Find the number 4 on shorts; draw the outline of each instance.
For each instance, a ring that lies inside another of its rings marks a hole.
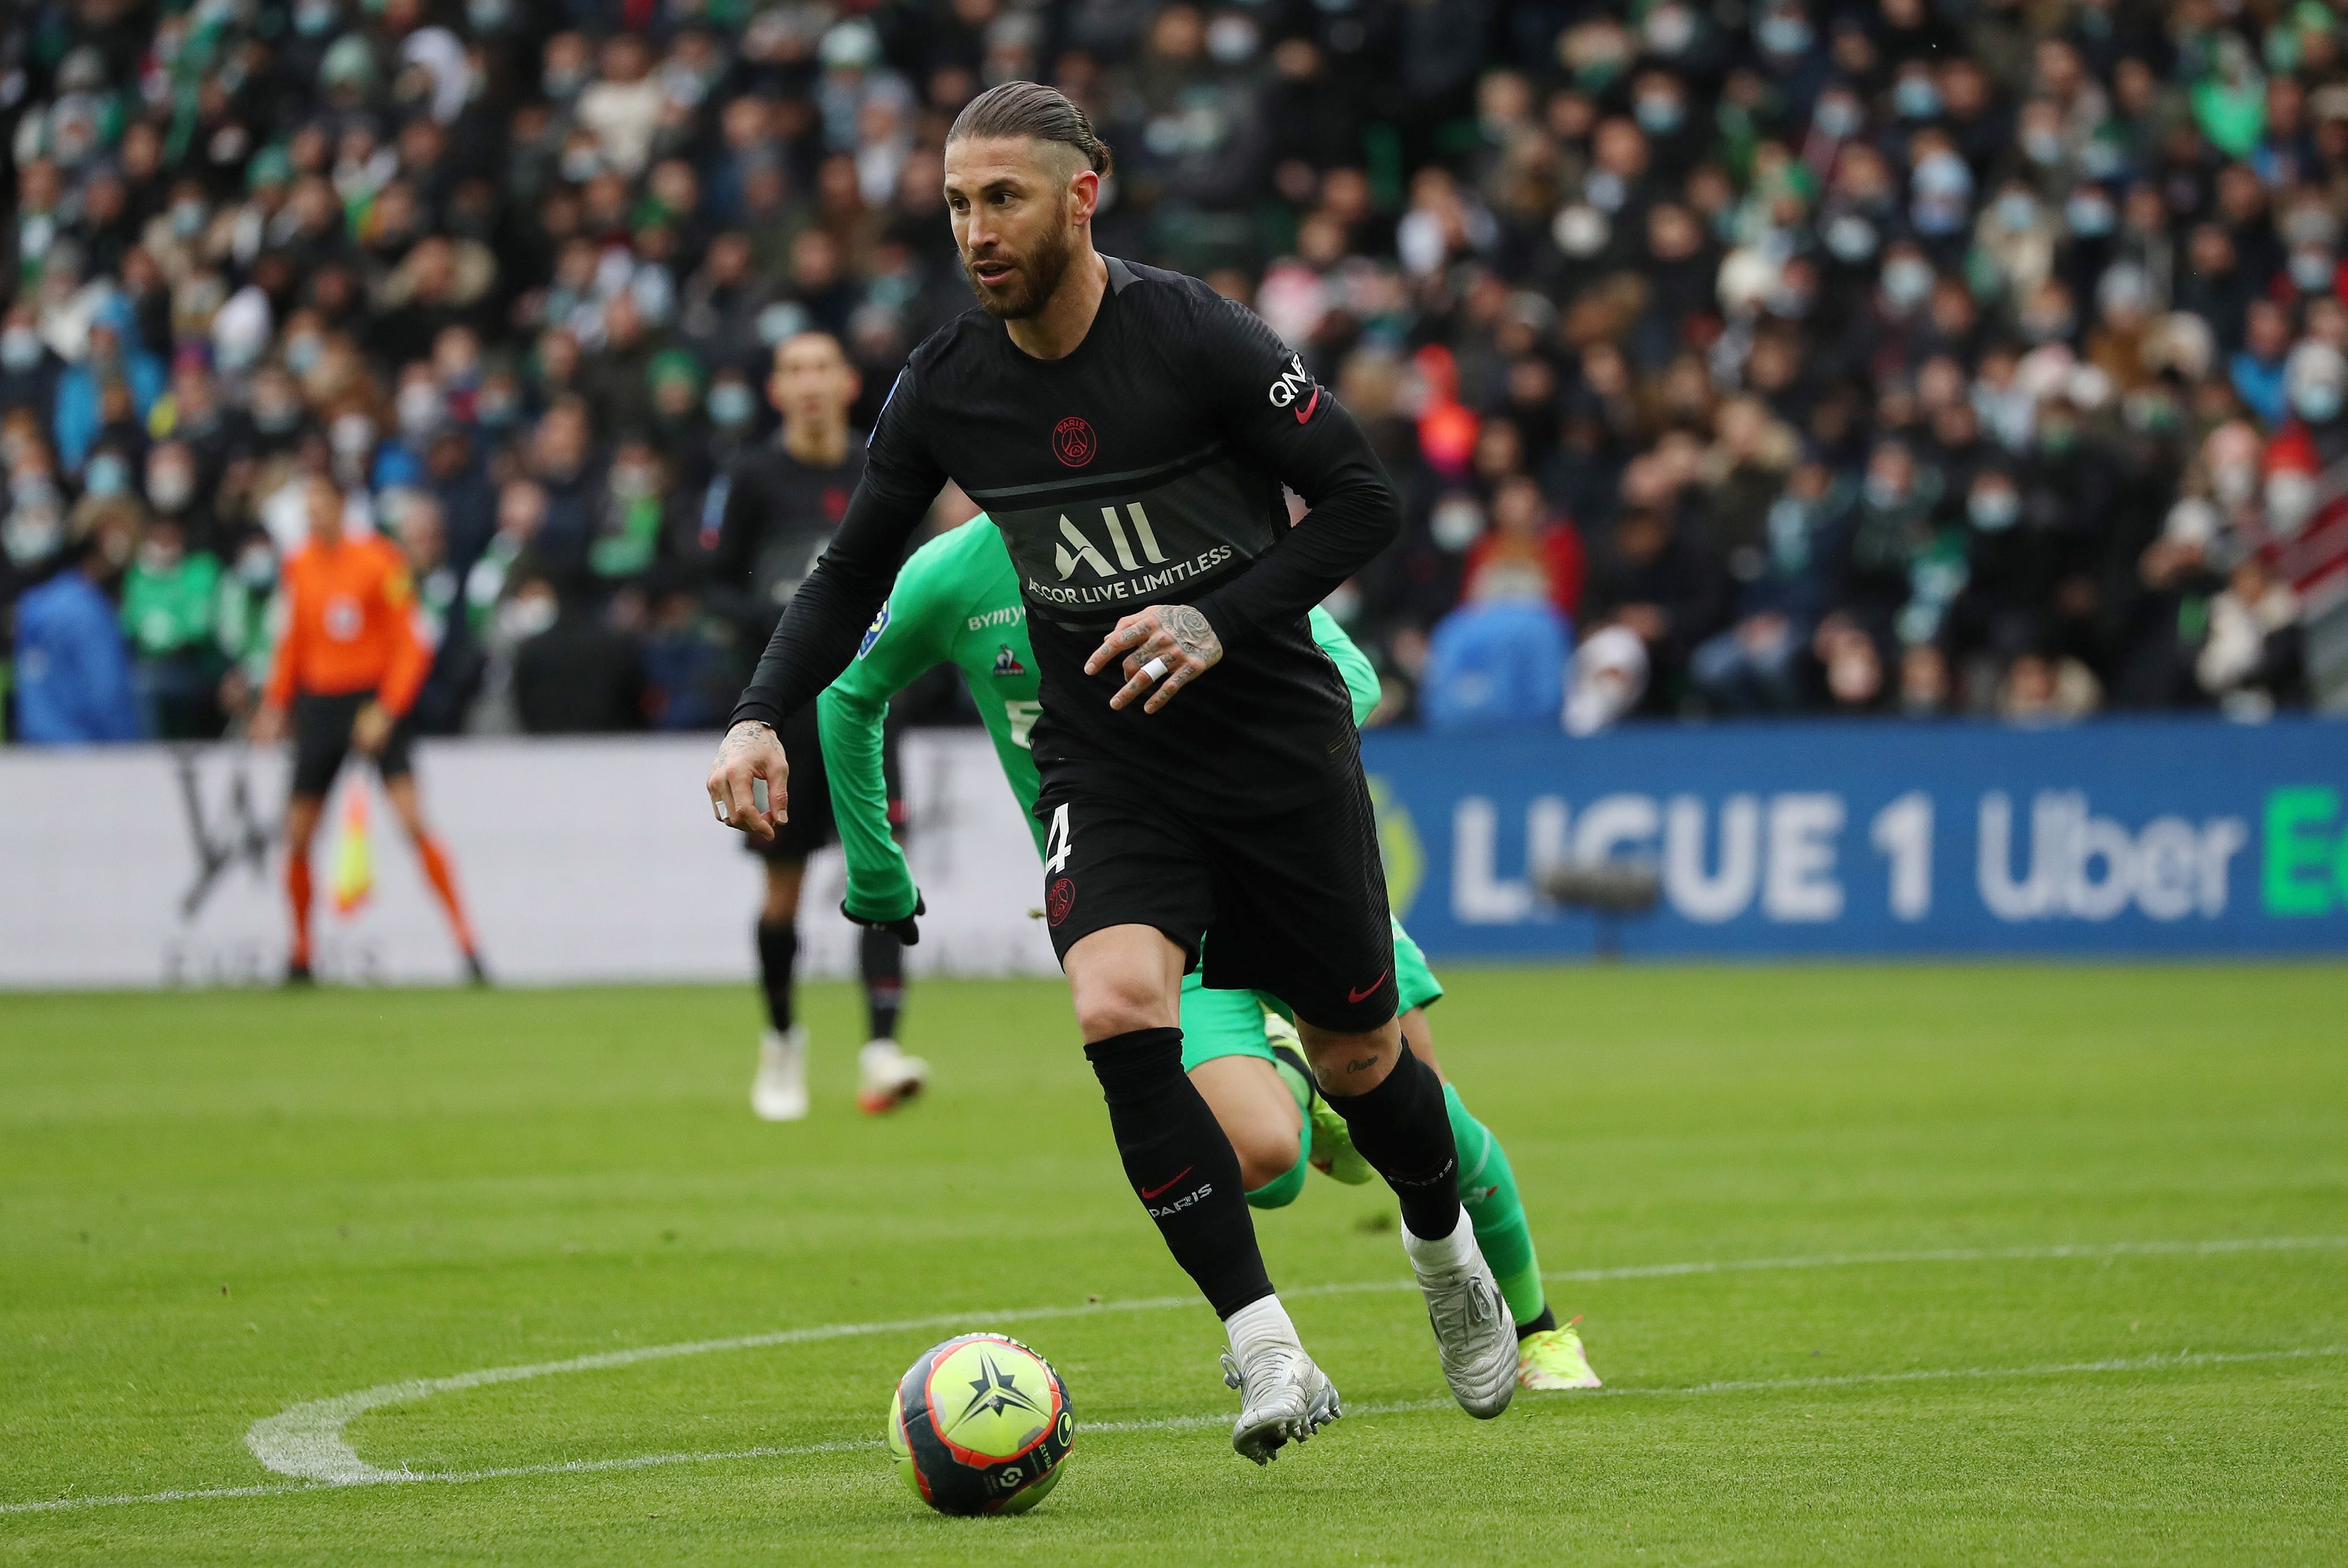
[[[1056,807],[1049,827],[1045,850],[1045,870],[1048,873],[1056,873],[1063,870],[1071,855],[1072,841],[1068,804],[1064,802]]]

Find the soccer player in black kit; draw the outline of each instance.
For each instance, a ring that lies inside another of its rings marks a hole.
[[[728,474],[711,573],[721,602],[761,645],[838,529],[866,463],[864,449],[849,427],[849,412],[860,391],[858,374],[830,335],[807,331],[778,344],[767,391],[783,423],[776,440],[746,452]],[[813,705],[783,724],[780,737],[798,785],[797,813],[769,838],[751,845],[765,860],[767,887],[755,936],[768,1019],[752,1091],[752,1109],[764,1120],[796,1120],[808,1114],[806,1026],[794,1016],[798,908],[806,860],[835,835]],[[895,1037],[903,998],[903,939],[914,934],[910,921],[901,929],[866,927],[860,943],[860,965],[867,998],[868,1040],[860,1052],[859,1106],[869,1113],[885,1112],[919,1092],[926,1079],[926,1064],[902,1052]]]
[[[1232,1446],[1259,1463],[1339,1414],[1336,1391],[1303,1350],[1258,1253],[1233,1150],[1180,1065],[1179,979],[1202,956],[1207,985],[1269,991],[1292,1008],[1316,1078],[1363,1154],[1395,1190],[1447,1381],[1469,1414],[1497,1417],[1515,1387],[1514,1331],[1457,1195],[1457,1158],[1439,1080],[1397,1028],[1390,924],[1379,850],[1344,685],[1308,634],[1306,612],[1391,541],[1400,522],[1394,490],[1356,425],[1257,316],[1191,278],[1099,255],[1089,227],[1109,158],[1082,111],[1055,90],[1023,81],[991,88],[962,111],[945,147],[945,195],[963,261],[980,304],[916,348],[875,424],[865,472],[836,539],[782,619],[722,744],[706,785],[717,817],[761,841],[787,820],[788,764],[775,735],[847,665],[889,592],[907,539],[949,477],[991,514],[1019,571],[1042,686],[1032,741],[1047,832],[1044,906],[1127,1175],[1172,1253],[1225,1324],[1225,1377],[1243,1398]],[[1291,529],[1282,483],[1311,508]]]

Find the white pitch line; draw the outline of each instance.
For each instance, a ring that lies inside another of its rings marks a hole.
[[[874,1335],[960,1327],[978,1319],[999,1324],[1058,1320],[1100,1313],[1169,1310],[1199,1305],[1197,1298],[1186,1295],[1086,1305],[938,1315],[878,1323],[823,1326],[608,1352],[556,1361],[481,1369],[439,1378],[405,1380],[300,1404],[254,1423],[246,1435],[246,1447],[265,1468],[297,1480],[354,1485],[398,1478],[409,1472],[373,1466],[359,1456],[346,1439],[347,1423],[368,1410],[453,1391],[578,1371],[613,1369],[652,1360]],[[1557,1273],[1545,1278],[1583,1283],[1766,1270],[1790,1270],[1886,1264],[2075,1259],[2135,1255],[2199,1255],[2348,1247],[2348,1237],[2286,1237],[2187,1242],[2157,1242],[1803,1255],[1774,1259],[1714,1260]],[[1292,1298],[1413,1288],[1409,1280],[1391,1279],[1305,1286],[1286,1294]]]
[[[1196,1297],[1183,1295],[1083,1305],[938,1315],[872,1323],[821,1326],[607,1352],[553,1361],[487,1368],[444,1377],[405,1380],[300,1404],[254,1423],[246,1435],[246,1447],[266,1468],[294,1478],[296,1483],[0,1503],[0,1515],[134,1503],[264,1496],[336,1486],[481,1480],[834,1451],[875,1444],[857,1442],[705,1454],[659,1455],[462,1472],[422,1472],[369,1465],[351,1448],[344,1432],[349,1421],[367,1410],[452,1391],[572,1372],[616,1368],[658,1359],[875,1335],[963,1326],[976,1319],[1005,1324],[1197,1306]],[[2348,1236],[2069,1244],[1806,1255],[1771,1259],[1716,1260],[1550,1272],[1544,1279],[1580,1283],[1874,1264],[2178,1256],[2348,1248]],[[1916,1372],[1673,1388],[1609,1388],[1605,1394],[1684,1394],[1952,1377],[2039,1375],[2043,1372],[2122,1370],[2140,1363],[2075,1363],[2064,1367]],[[1407,1280],[1385,1279],[1306,1286],[1282,1293],[1292,1298],[1411,1289]],[[1163,1418],[1086,1426],[1093,1431],[1135,1431],[1213,1424],[1228,1417]],[[2246,1354],[2235,1360],[2340,1354],[2339,1346]],[[1444,1407],[1435,1403],[1361,1408],[1361,1414]],[[2191,1365],[2168,1358],[2157,1365]]]
[[[1675,1387],[1614,1387],[1576,1393],[1574,1399],[1641,1397],[1683,1397],[1803,1390],[1928,1381],[1982,1380],[2186,1368],[2348,1356],[2348,1344],[2234,1353],[2190,1353],[2001,1368],[1945,1368],[1776,1379],[1723,1381]],[[340,1485],[465,1484],[491,1480],[613,1471],[783,1457],[802,1457],[882,1449],[883,1439],[866,1439],[726,1450],[671,1453],[444,1472],[384,1471],[380,1480]],[[53,1500],[0,1505],[0,1514],[37,1512],[117,1505],[256,1497],[339,1490],[336,1483],[293,1482],[283,1484]],[[1232,1419],[1228,1410],[1200,1414],[1079,1423],[1081,1435],[1135,1434],[1225,1427]],[[1359,1403],[1345,1408],[1347,1418],[1445,1411],[1454,1407],[1453,1399],[1429,1399]]]

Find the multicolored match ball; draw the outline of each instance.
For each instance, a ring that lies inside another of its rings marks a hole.
[[[1030,1347],[1000,1334],[973,1333],[948,1339],[926,1351],[901,1377],[888,1418],[888,1441],[899,1471],[922,1499],[942,1512],[959,1515],[1020,1512],[1031,1508],[1053,1489],[1074,1440],[1073,1414],[1066,1386],[1049,1363]]]

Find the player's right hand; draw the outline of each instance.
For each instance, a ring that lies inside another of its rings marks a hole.
[[[248,727],[248,738],[254,745],[273,745],[283,739],[286,727],[286,714],[283,708],[264,705],[254,712]]]
[[[840,905],[840,913],[852,923],[868,929],[885,932],[895,936],[905,946],[916,945],[920,939],[917,918],[926,913],[925,901],[917,890],[915,908],[906,915],[891,922],[860,917],[852,913],[844,898]]]
[[[760,720],[743,720],[731,727],[722,742],[705,785],[718,820],[748,835],[756,843],[771,843],[777,826],[788,820],[788,761],[775,728]],[[767,808],[762,811],[756,803],[755,785],[761,780],[766,784]]]

